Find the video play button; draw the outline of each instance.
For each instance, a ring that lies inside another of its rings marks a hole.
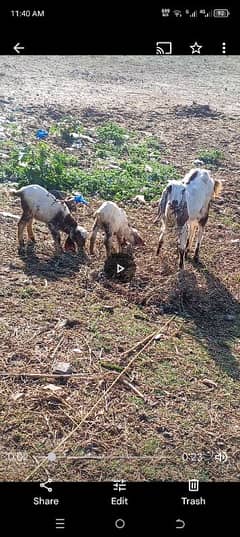
[[[121,266],[122,265],[117,264],[117,273],[119,273],[123,271],[124,269],[125,271],[125,267]]]
[[[136,267],[133,256],[130,254],[122,253],[117,254],[113,254],[108,258],[106,260],[104,266],[104,271],[107,278],[115,279],[120,282],[127,282],[131,280],[135,274]]]

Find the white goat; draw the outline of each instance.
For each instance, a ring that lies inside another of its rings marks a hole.
[[[23,213],[18,223],[18,239],[20,251],[24,245],[23,235],[25,227],[27,227],[28,238],[35,243],[35,239],[32,227],[33,219],[46,223],[50,231],[54,241],[56,249],[58,253],[62,252],[61,243],[60,230],[68,235],[73,242],[77,244],[79,250],[83,250],[87,236],[87,231],[77,224],[76,220],[72,216],[68,207],[64,202],[58,200],[44,188],[38,185],[28,185],[18,190],[12,189],[9,193],[14,196],[20,197]]]
[[[198,227],[197,241],[194,256],[194,260],[198,260],[200,246],[205,226],[207,222],[208,218],[210,203],[211,199],[217,196],[222,191],[222,185],[221,181],[212,179],[206,169],[191,169],[185,176],[182,181],[170,181],[168,185],[164,190],[158,206],[158,216],[155,222],[161,218],[162,225],[159,240],[157,251],[158,255],[163,243],[164,235],[168,227],[177,227],[179,254],[179,267],[184,269],[184,263],[185,257],[191,248],[194,237],[196,226]]]
[[[128,220],[125,211],[117,206],[114,202],[106,201],[101,206],[94,214],[95,219],[90,238],[90,254],[94,254],[94,247],[98,231],[101,229],[105,232],[104,245],[105,243],[107,258],[112,254],[112,245],[113,237],[116,236],[118,244],[118,249],[120,253],[127,242],[133,245],[144,245],[144,242],[137,230],[129,226]]]

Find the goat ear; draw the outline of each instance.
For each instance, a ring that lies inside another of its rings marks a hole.
[[[169,195],[172,191],[172,185],[171,184],[167,186],[167,191]]]

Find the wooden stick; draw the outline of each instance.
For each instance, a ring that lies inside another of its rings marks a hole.
[[[147,336],[142,340],[126,351],[121,354],[121,358],[127,356],[136,350],[142,345],[149,341],[151,341],[159,332],[159,330],[155,330],[154,332]],[[163,327],[164,328],[169,325],[172,321],[176,316],[177,315],[174,315],[167,321]]]
[[[128,381],[124,379],[121,379],[121,382],[125,385],[130,388],[140,397],[145,401],[147,401],[146,397],[132,384]]]
[[[51,357],[52,359],[55,355],[58,349],[62,343],[63,341],[65,336],[63,335],[60,339],[57,345],[51,355]]]
[[[55,378],[64,377],[73,378],[80,377],[87,380],[88,379],[93,377],[91,376],[87,376],[87,377],[79,373],[51,373],[29,373],[25,372],[13,373],[4,373],[0,372],[0,377],[22,377],[20,376],[31,377],[36,378],[41,377],[45,378],[50,377],[57,377]]]

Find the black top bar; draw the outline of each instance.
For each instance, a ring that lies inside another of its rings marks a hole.
[[[68,7],[29,9],[11,9],[3,8],[1,13],[0,54],[11,54],[44,55],[48,54],[59,55],[89,54],[96,55],[106,54],[113,55],[151,55],[160,54],[169,55],[205,55],[240,54],[240,44],[237,33],[234,29],[238,20],[238,8],[226,5],[222,7],[216,4],[212,8],[208,8],[203,5],[199,8],[177,6],[170,8],[167,1],[162,6],[146,9],[140,8],[130,16],[125,8],[118,6],[105,12],[98,8],[85,6],[77,9]],[[171,43],[171,51],[165,46],[157,45],[157,43]],[[190,48],[196,43],[202,47],[198,51]]]

